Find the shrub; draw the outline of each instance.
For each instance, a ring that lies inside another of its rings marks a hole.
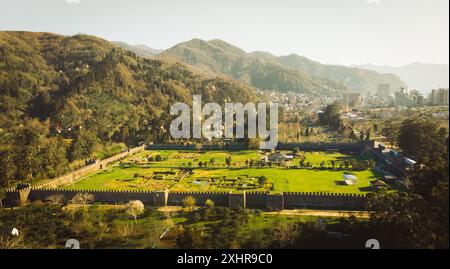
[[[188,196],[183,199],[183,206],[190,210],[194,207],[196,203],[196,199],[192,196]]]
[[[205,201],[205,206],[211,208],[215,206],[215,204],[212,200],[208,199]]]

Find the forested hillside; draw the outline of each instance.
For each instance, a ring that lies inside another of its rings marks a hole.
[[[4,186],[15,180],[29,180],[33,178],[45,178],[60,175],[72,167],[74,163],[93,157],[98,157],[100,152],[111,153],[123,149],[125,145],[132,146],[142,142],[168,140],[170,119],[168,115],[170,105],[176,101],[191,102],[193,93],[202,94],[204,101],[215,101],[220,103],[225,100],[245,102],[256,99],[251,88],[232,81],[215,78],[205,78],[195,74],[184,65],[157,60],[144,59],[109,42],[95,37],[86,35],[64,36],[47,33],[15,32],[0,32],[0,185]]]
[[[363,93],[375,92],[379,84],[388,83],[392,89],[398,89],[406,84],[393,74],[382,74],[360,68],[352,68],[343,66],[323,64],[295,54],[277,57],[267,52],[258,52],[247,53],[239,48],[220,40],[203,41],[198,38],[179,44],[160,53],[157,57],[171,57],[196,67],[207,72],[223,74],[243,81],[255,87],[266,90],[274,90],[283,92],[294,91],[302,93],[317,94],[332,96],[347,90]]]
[[[273,90],[283,92],[293,91],[301,93],[335,96],[339,92],[348,90],[343,84],[324,78],[314,77],[310,76],[305,73],[281,65],[276,62],[260,57],[255,57],[234,46],[220,40],[205,41],[198,39],[193,40],[179,44],[171,48],[160,53],[157,57],[162,58],[168,57],[173,58],[213,74],[223,74],[242,81],[263,90]]]

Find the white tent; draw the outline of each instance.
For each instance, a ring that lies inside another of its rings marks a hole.
[[[357,183],[353,180],[346,180],[344,181],[346,185],[354,185]]]
[[[357,180],[357,177],[354,175],[348,174],[344,174],[343,177],[344,180]]]

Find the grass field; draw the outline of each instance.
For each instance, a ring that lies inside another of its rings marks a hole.
[[[261,156],[258,151],[252,150],[245,150],[236,152],[218,151],[203,152],[189,151],[164,150],[160,151],[155,151],[144,151],[136,155],[129,157],[128,160],[146,157],[150,156],[155,157],[159,155],[165,160],[159,163],[167,162],[168,163],[172,163],[177,162],[177,163],[200,162],[209,162],[212,158],[217,163],[225,163],[225,159],[229,156],[231,156],[233,162],[244,162],[247,160],[259,160]]]
[[[168,180],[149,180],[142,177],[133,177],[136,173],[140,175],[149,175],[156,171],[160,172],[165,171],[169,171],[172,169],[156,168],[149,168],[131,167],[123,168],[119,166],[114,166],[114,167],[92,174],[86,177],[72,185],[66,186],[66,188],[74,189],[95,190],[97,189],[102,190],[158,190],[168,188],[176,182]]]
[[[254,168],[252,169],[196,169],[191,177],[219,177],[223,176],[232,177],[242,177],[246,176],[253,177],[257,177],[264,176],[274,183],[274,191],[280,192],[284,191],[299,192],[315,192],[338,193],[363,193],[368,191],[369,187],[369,182],[380,176],[370,171],[365,171],[351,172],[358,178],[357,185],[347,186],[337,184],[342,181],[342,177],[345,171],[310,170],[304,169],[261,168],[261,169]],[[223,188],[211,187],[207,185],[194,185],[187,179],[173,186],[171,190],[199,190],[204,191],[208,190],[223,191],[231,191],[231,188]]]
[[[213,159],[216,165],[221,165],[225,166],[225,159],[231,155],[232,163],[241,164],[251,160],[258,161],[264,156],[260,151],[253,150],[233,151],[211,151],[207,152],[185,151],[168,150],[156,151],[144,151],[136,155],[127,158],[128,161],[137,160],[141,161],[150,156],[154,158],[159,155],[162,159],[162,161],[154,162],[162,165],[167,164],[185,164],[190,163],[195,164],[199,162],[205,162],[209,164],[210,160]],[[338,162],[348,159],[355,159],[360,160],[365,158],[361,156],[353,155],[349,155],[333,152],[302,152],[300,155],[295,157],[292,161],[293,164],[297,165],[302,157],[305,157],[305,162],[310,162],[312,165],[319,166],[323,160],[328,166],[332,160]],[[283,151],[281,152],[289,154],[289,151]]]
[[[355,171],[307,169],[261,168],[205,168],[193,169],[192,174],[179,181],[169,177],[161,179],[154,179],[150,177],[157,172],[173,171],[180,174],[181,170],[168,168],[147,168],[143,166],[135,165],[128,167],[123,167],[118,165],[90,175],[65,188],[92,190],[98,189],[107,190],[162,190],[167,188],[176,191],[238,191],[235,186],[224,186],[204,179],[218,178],[219,182],[221,178],[245,180],[248,178],[248,182],[257,182],[257,178],[264,176],[273,184],[273,191],[278,192],[286,191],[297,192],[351,193],[364,193],[370,191],[370,181],[382,177],[371,170],[361,171]],[[231,156],[234,162],[244,162],[249,159],[258,160],[263,156],[257,151],[248,151],[235,152],[209,152],[201,153],[193,151],[145,151],[128,159],[130,160],[159,155],[165,160],[160,162],[161,166],[168,162],[178,162],[182,163],[198,161],[208,162],[213,157],[217,163],[224,162],[226,157]],[[348,158],[361,158],[357,156],[351,156],[335,153],[315,152],[311,153],[302,153],[310,163],[329,162],[333,160],[339,161]],[[358,178],[357,184],[348,186],[342,184],[343,173],[352,173]],[[266,185],[256,187],[251,190],[268,190]]]

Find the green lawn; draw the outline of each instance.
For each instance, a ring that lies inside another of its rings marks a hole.
[[[67,189],[100,190],[158,190],[168,188],[175,183],[175,181],[169,180],[150,180],[140,177],[135,178],[134,175],[137,173],[142,176],[151,174],[156,171],[162,172],[172,170],[167,168],[149,168],[131,167],[123,168],[119,166],[114,166],[114,167],[92,174],[71,185],[64,187]]]
[[[337,193],[364,193],[368,191],[370,181],[380,177],[380,176],[371,171],[363,171],[351,172],[358,178],[357,185],[347,186],[337,184],[342,181],[342,178],[345,171],[338,171],[318,170],[296,169],[268,168],[251,168],[249,169],[195,169],[192,176],[176,185],[171,188],[173,190],[199,190],[230,191],[234,189],[226,188],[218,188],[215,186],[208,186],[207,184],[195,185],[191,183],[190,179],[197,177],[220,177],[224,176],[231,177],[242,177],[246,176],[253,177],[257,177],[264,176],[274,183],[274,191],[279,192],[285,191],[298,192],[314,192]]]
[[[129,167],[123,167],[118,165],[105,170],[92,174],[65,188],[92,190],[100,189],[105,190],[162,190],[166,188],[177,191],[238,191],[234,186],[225,187],[207,181],[212,177],[221,178],[226,177],[227,179],[250,178],[244,184],[257,182],[257,178],[264,176],[273,184],[273,191],[278,192],[286,191],[295,192],[351,193],[365,193],[369,191],[370,181],[382,177],[370,170],[362,171],[347,171],[307,169],[263,168],[234,168],[233,166],[229,169],[225,167],[213,169],[209,168],[193,169],[193,173],[179,182],[170,178],[158,179],[150,179],[145,177],[155,172],[172,171],[180,172],[182,170],[167,168],[147,167],[140,165],[133,165]],[[161,151],[144,151],[127,159],[129,161],[135,160],[140,161],[143,157],[160,155],[166,160],[159,162],[161,166],[168,163],[208,162],[213,157],[216,163],[225,163],[225,157],[232,156],[232,162],[244,162],[249,159],[258,160],[263,156],[259,151],[253,150],[240,151],[236,152],[218,151],[205,152],[187,151],[165,150]],[[323,160],[328,167],[331,160],[341,161],[347,158],[354,159],[361,159],[361,156],[351,156],[338,153],[314,152],[302,153],[306,158],[306,162],[319,165]],[[344,172],[353,173],[358,179],[356,185],[349,186],[341,184]],[[265,185],[252,190],[267,190],[271,186]],[[295,159],[292,164],[296,165],[299,159]]]
[[[244,162],[247,160],[258,160],[262,157],[258,152],[254,150],[232,151],[212,151],[206,152],[188,151],[166,150],[157,151],[153,150],[147,150],[126,159],[129,160],[133,160],[150,156],[155,158],[158,154],[165,160],[158,163],[162,164],[167,163],[186,163],[191,162],[193,163],[201,161],[202,162],[209,162],[212,158],[217,163],[225,163],[225,159],[229,156],[233,157],[232,158],[232,162]]]
[[[347,155],[339,153],[315,152],[307,152],[303,154],[306,158],[305,163],[309,161],[312,165],[319,166],[322,161],[324,161],[326,165],[329,165],[331,161],[341,162],[347,159],[355,159],[360,160],[365,159],[360,156],[355,156]]]
[[[220,177],[225,176],[228,178],[247,177],[257,177],[264,176],[270,180],[274,185],[274,191],[279,192],[283,191],[300,192],[350,193],[364,193],[368,191],[370,181],[380,176],[370,171],[351,172],[358,177],[357,185],[348,186],[340,185],[339,184],[345,171],[337,171],[296,169],[266,168],[259,169],[255,168],[243,169],[197,169],[193,170],[193,174],[179,182],[171,180],[163,180],[147,179],[140,177],[134,178],[134,174],[146,175],[156,171],[167,171],[171,169],[155,168],[140,168],[136,167],[124,168],[117,166],[116,167],[88,176],[72,185],[65,187],[71,189],[78,189],[93,190],[97,189],[108,190],[162,190],[166,188],[176,191],[236,191],[236,188],[222,188],[217,186],[213,186],[209,183],[205,182],[198,183],[196,178],[215,177]],[[264,190],[266,189],[260,188],[254,190]]]

